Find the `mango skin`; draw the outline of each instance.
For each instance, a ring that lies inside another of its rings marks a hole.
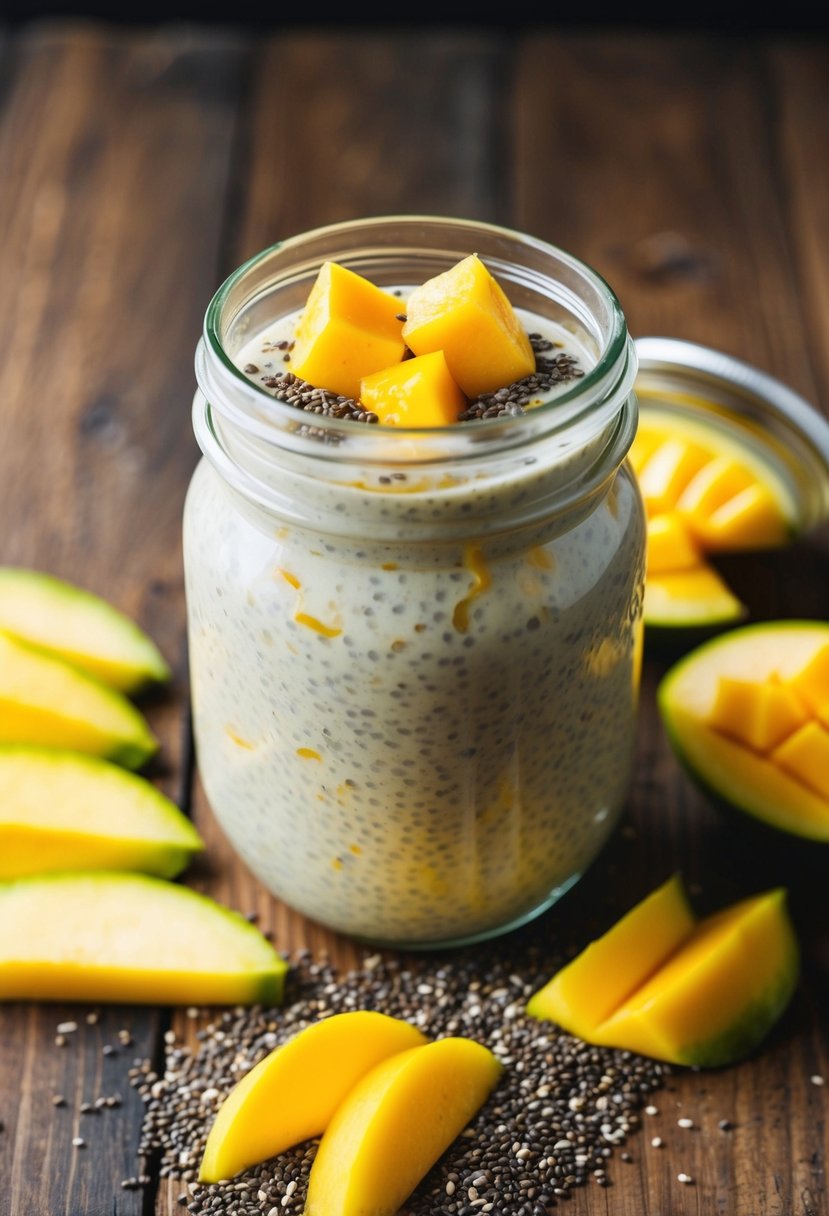
[[[482,393],[504,387],[533,373],[536,365],[532,345],[503,289],[477,255],[472,254],[445,272],[432,278],[411,292],[406,303],[407,320],[403,327],[403,339],[416,356],[442,350],[452,377],[467,397],[473,398]]]
[[[745,625],[702,644],[671,666],[657,687],[657,703],[667,737],[680,763],[698,788],[718,806],[747,815],[771,830],[815,842],[829,843],[829,800],[770,757],[757,753],[710,725],[721,676],[758,680],[776,676],[797,692],[802,675],[829,643],[829,624],[821,621],[792,620]]]
[[[503,1069],[490,1050],[466,1038],[445,1038],[394,1056],[375,1067],[354,1088],[338,1108],[322,1138],[311,1172],[304,1216],[394,1216],[423,1177],[474,1116],[496,1086]]]
[[[338,1106],[363,1076],[388,1056],[426,1044],[426,1036],[409,1023],[377,1012],[357,1011],[334,1015],[305,1028],[258,1063],[234,1088],[225,1100],[210,1131],[200,1167],[199,1180],[208,1183],[230,1178],[244,1169],[324,1132]]]
[[[185,886],[143,874],[108,871],[78,871],[25,878],[0,884],[0,999],[165,1005],[281,1003],[288,965],[244,916]]]

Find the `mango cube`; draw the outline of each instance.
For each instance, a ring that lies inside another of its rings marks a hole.
[[[311,1169],[304,1216],[394,1216],[423,1177],[463,1129],[486,1100],[500,1078],[502,1067],[492,1051],[472,1040],[456,1037],[446,1038],[393,1055],[375,1067],[358,1082],[338,1108],[322,1138]]]
[[[671,511],[654,516],[647,522],[647,570],[651,573],[692,569],[702,563],[701,555],[681,518]]]
[[[451,376],[442,350],[409,359],[363,378],[360,390],[360,399],[365,409],[377,414],[381,423],[411,427],[436,427],[455,423],[466,404],[466,398]]]
[[[829,729],[829,645],[823,645],[813,656],[807,664],[791,681],[791,686],[821,721]]]
[[[672,509],[683,490],[709,459],[709,454],[699,445],[677,438],[666,438],[652,453],[638,473],[639,485],[649,516],[666,512]]]
[[[407,320],[403,328],[403,340],[417,356],[443,350],[450,373],[463,392],[470,398],[506,386],[535,372],[535,356],[529,339],[502,288],[476,254],[472,254],[447,271],[434,277],[412,291],[406,305]]]
[[[352,398],[358,398],[361,378],[402,360],[405,350],[402,334],[403,323],[398,318],[403,306],[399,298],[382,290],[361,276],[336,263],[326,261],[321,267],[296,327],[291,369],[295,374],[315,386]]]
[[[804,783],[829,802],[829,732],[816,722],[812,721],[803,726],[783,742],[772,754],[772,759],[788,773]]]
[[[805,723],[806,714],[798,698],[786,685],[774,680],[761,681],[723,676],[719,679],[715,700],[708,719],[708,725],[732,737],[751,748],[762,753],[768,752]]]

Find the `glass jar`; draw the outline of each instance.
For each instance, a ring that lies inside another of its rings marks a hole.
[[[576,881],[606,841],[627,796],[635,737],[644,570],[644,515],[635,482],[624,461],[636,429],[635,355],[617,299],[601,277],[575,258],[527,235],[475,222],[418,216],[377,218],[334,225],[290,239],[254,257],[228,278],[208,308],[196,359],[195,432],[203,455],[188,492],[183,526],[194,730],[199,768],[209,802],[229,840],[267,889],[310,918],[360,939],[406,947],[448,946],[482,939],[517,926],[546,909]],[[475,251],[517,308],[567,327],[592,354],[592,366],[553,399],[517,416],[418,430],[311,416],[277,400],[242,374],[234,361],[243,345],[275,318],[300,310],[323,261],[336,261],[388,290],[419,284]]]

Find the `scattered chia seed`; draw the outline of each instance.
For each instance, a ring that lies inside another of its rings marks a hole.
[[[504,1064],[504,1075],[487,1103],[419,1185],[407,1204],[407,1216],[470,1216],[482,1210],[500,1216],[535,1216],[592,1179],[602,1187],[609,1185],[608,1158],[639,1126],[642,1103],[671,1074],[670,1066],[625,1051],[593,1047],[560,1031],[554,1024],[526,1017],[523,1007],[540,982],[564,961],[529,945],[524,959],[491,957],[485,952],[434,962],[383,961],[377,954],[364,959],[361,968],[340,977],[328,962],[313,962],[306,951],[293,962],[284,1007],[206,1011],[195,1052],[182,1043],[167,1045],[165,1062],[158,1074],[143,1060],[128,1073],[146,1108],[138,1153],[160,1155],[160,1176],[183,1180],[187,1193],[178,1199],[190,1212],[222,1216],[266,1216],[301,1213],[317,1141],[308,1141],[221,1184],[200,1185],[196,1179],[208,1132],[227,1093],[256,1063],[302,1028],[332,1014],[357,1009],[377,1009],[417,1025],[431,1039],[460,1034],[486,1044]]]
[[[66,1036],[62,1034],[57,1034],[54,1041],[56,1046],[60,1047],[64,1047],[68,1045],[68,1040]]]
[[[816,1075],[812,1075],[810,1079],[812,1084],[819,1087],[824,1085],[825,1081],[822,1075],[814,1074]]]
[[[66,1107],[66,1100],[64,1096],[60,1094],[53,1095],[51,1100],[53,1105],[56,1107]]]
[[[660,1137],[657,1136],[652,1138],[651,1143],[652,1147],[657,1148],[662,1148],[664,1145],[664,1140]]]
[[[100,1016],[98,1011],[90,1011],[86,1016],[85,1020],[88,1025],[97,1025]]]
[[[78,1030],[78,1024],[74,1021],[66,1021],[57,1025],[56,1029],[56,1033],[60,1035],[70,1034]]]
[[[72,1143],[73,1147],[80,1148],[86,1147],[86,1141],[81,1137],[77,1136],[72,1139]]]
[[[718,1126],[719,1130],[725,1132],[733,1130],[734,1125],[729,1119],[723,1119],[718,1122]]]
[[[658,1108],[654,1105],[650,1104],[644,1107],[645,1113],[649,1116],[654,1116],[659,1113]]]
[[[686,1129],[691,1129],[695,1127],[693,1119],[686,1117],[682,1117],[677,1120],[677,1124],[679,1128]]]
[[[112,1056],[117,1054],[117,1050],[113,1045],[105,1044],[102,1049],[102,1055],[106,1057]]]
[[[685,1173],[680,1173],[677,1175],[677,1179],[680,1183],[688,1185],[694,1185],[694,1179],[689,1175]]]

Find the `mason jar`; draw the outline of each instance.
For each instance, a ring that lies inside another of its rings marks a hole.
[[[481,223],[438,217],[396,216],[338,224],[293,237],[253,257],[228,278],[210,303],[196,357],[195,434],[203,454],[188,492],[183,524],[193,718],[198,765],[209,803],[231,844],[269,891],[311,919],[364,941],[408,948],[473,942],[512,929],[548,908],[578,879],[603,847],[627,798],[634,746],[642,632],[645,526],[639,491],[624,459],[636,429],[635,354],[618,301],[601,277],[578,259],[529,235]],[[274,397],[239,366],[240,352],[268,326],[301,310],[322,263],[333,261],[401,296],[473,252],[484,262],[526,324],[554,325],[584,352],[583,373],[525,411],[425,430],[308,414]]]

